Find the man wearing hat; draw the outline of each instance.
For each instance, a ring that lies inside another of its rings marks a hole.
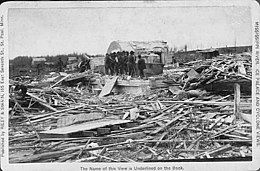
[[[110,68],[111,58],[110,60],[110,55],[107,53],[105,57],[105,74],[108,75],[109,75],[111,71]]]
[[[59,57],[57,65],[58,67],[58,71],[61,72],[63,71],[63,63],[61,59],[61,57]]]
[[[124,68],[125,74],[128,74],[129,73],[128,66],[128,60],[129,52],[127,51],[125,51],[124,56]]]
[[[124,53],[126,52],[122,51],[124,52],[119,52],[117,57],[118,59],[118,72],[121,76],[122,75],[125,73],[124,70],[124,61],[125,63],[124,57]]]
[[[110,62],[111,75],[114,75],[116,72],[116,65],[117,63],[116,58],[116,54],[114,51],[111,55],[111,64]]]
[[[87,54],[83,54],[83,55],[85,59],[85,64],[86,70],[87,70],[91,69],[90,64],[90,58]]]
[[[86,68],[86,60],[83,56],[83,58],[81,58],[81,61],[78,66],[79,67],[79,71],[80,73],[85,72]]]
[[[134,51],[131,51],[129,56],[128,57],[128,63],[127,61],[128,67],[129,75],[133,77],[135,73],[135,60]]]
[[[145,61],[142,57],[141,59],[141,55],[138,55],[138,62],[137,66],[138,64],[139,75],[142,79],[144,76],[144,71],[143,73],[144,69],[146,69]]]

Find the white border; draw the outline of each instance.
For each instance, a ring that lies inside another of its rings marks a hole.
[[[105,1],[95,2],[91,1],[87,2],[73,2],[71,1],[59,2],[6,2],[1,5],[1,12],[4,16],[5,26],[7,25],[8,9],[13,8],[83,8],[120,8],[124,7],[129,8],[134,8],[173,7],[202,7],[227,6],[225,7],[240,6],[251,7],[253,25],[255,21],[259,21],[259,13],[260,9],[258,3],[254,1],[247,1],[242,0],[238,1],[145,1],[136,1],[126,2],[122,1],[104,2]],[[176,163],[178,162],[170,163],[171,162],[163,163],[164,162],[156,163],[55,163],[37,164],[33,163],[19,164],[8,164],[8,141],[5,141],[5,157],[1,159],[2,169],[6,170],[76,170],[81,171],[81,167],[97,167],[95,166],[104,167],[115,167],[120,166],[129,167],[134,165],[139,166],[170,166],[183,166],[184,170],[257,170],[260,166],[260,147],[256,147],[255,139],[253,139],[253,162],[186,162]],[[9,83],[9,69],[8,46],[5,46],[5,59],[6,75],[5,79],[6,85]],[[5,104],[5,111],[6,116],[8,115],[8,87],[9,86],[5,86],[6,97]],[[5,140],[8,140],[8,117],[6,117],[5,120]],[[256,118],[254,113],[253,115],[253,138],[255,138],[255,134]],[[8,40],[8,27],[5,27],[4,32],[5,32],[5,44]],[[254,26],[252,26],[253,40],[253,46],[254,44]],[[253,83],[253,90],[252,92],[255,92],[255,86]],[[253,71],[257,67],[253,64]],[[255,51],[253,48],[253,56],[255,55]],[[253,112],[256,109],[254,105],[253,106]],[[253,79],[255,78],[255,74],[253,72]],[[255,98],[253,98],[253,103],[255,103]],[[253,97],[255,94],[253,93]]]

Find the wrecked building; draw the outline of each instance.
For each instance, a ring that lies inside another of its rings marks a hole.
[[[252,127],[251,123],[252,103],[251,92],[246,91],[244,83],[248,87],[252,81],[252,65],[251,56],[239,55],[232,56],[224,55],[204,61],[193,61],[185,64],[181,67],[172,69],[164,70],[163,74],[151,77],[146,80],[136,78],[128,79],[123,76],[111,76],[95,73],[91,70],[80,73],[50,73],[41,79],[22,80],[18,82],[27,86],[28,90],[25,97],[10,89],[9,108],[9,163],[26,163],[65,162],[148,162],[181,161],[220,161],[225,160],[248,161],[252,160]],[[223,89],[217,88],[221,81],[231,85]],[[214,86],[213,90],[207,87]],[[16,84],[14,80],[11,85]]]

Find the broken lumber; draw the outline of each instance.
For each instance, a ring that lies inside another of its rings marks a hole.
[[[69,135],[70,134],[83,131],[91,130],[107,126],[112,125],[121,124],[131,122],[130,120],[118,120],[104,119],[100,119],[102,120],[95,121],[91,121],[80,124],[72,125],[60,128],[58,128],[50,130],[40,132],[39,135],[43,138],[48,137],[48,138],[53,135],[55,136],[55,137],[59,135],[62,137],[68,137]]]
[[[46,107],[52,111],[54,111],[54,112],[58,111],[58,110],[49,105],[47,102],[42,99],[31,93],[27,92],[27,96],[28,95],[32,98],[39,102],[40,104]]]
[[[187,104],[202,105],[206,105],[221,106],[234,106],[234,103],[232,102],[224,102],[208,101],[159,101],[162,103],[170,103],[168,104],[175,103],[182,103]],[[137,104],[144,103],[153,103],[157,101],[137,101],[134,103],[139,103]],[[242,103],[241,101],[240,106],[251,106],[251,103]]]
[[[185,113],[177,116],[166,124],[164,127],[161,127],[151,133],[152,134],[156,134],[166,129],[172,124],[182,117],[188,114],[189,112],[186,111]]]
[[[89,113],[87,114],[82,114],[72,115],[60,118],[61,119],[58,119],[57,123],[57,127],[62,127],[70,125],[81,122],[90,121],[94,120],[101,119],[105,116],[104,115],[103,113]]]
[[[38,122],[36,120],[39,119],[49,116],[51,116],[57,114],[66,112],[72,110],[82,108],[89,105],[85,104],[83,105],[82,105],[70,108],[57,111],[53,112],[40,115],[38,115],[34,117],[30,118],[33,119],[34,119],[34,122]]]
[[[195,156],[196,158],[201,157],[208,155],[211,157],[215,156],[219,154],[224,153],[228,151],[232,150],[232,146],[229,144],[225,145],[225,146],[213,149],[210,150],[199,154]]]
[[[235,83],[234,86],[234,113],[236,117],[236,119],[241,119],[240,110],[240,95],[241,97],[240,90],[240,85],[237,83]]]
[[[68,74],[68,75],[64,77],[50,87],[51,88],[55,87],[57,85],[70,76],[72,74]]]
[[[110,93],[112,90],[118,78],[118,76],[113,77],[111,80],[109,80],[107,81],[105,85],[102,89],[102,90],[99,95],[99,97],[103,97],[109,94],[110,94]]]

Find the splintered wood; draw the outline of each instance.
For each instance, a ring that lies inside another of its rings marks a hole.
[[[117,86],[117,79],[122,87],[122,80],[127,82],[122,76],[108,77],[89,72],[81,73],[72,73],[46,85],[39,81],[38,86],[31,86],[25,98],[20,98],[10,91],[9,132],[9,163],[19,163],[68,162],[112,162],[177,161],[199,161],[238,158],[242,160],[252,160],[252,126],[251,109],[252,99],[250,93],[244,89],[251,77],[248,69],[251,63],[244,59],[235,60],[221,57],[224,59],[213,59],[209,61],[197,61],[186,64],[181,68],[165,72],[166,74],[158,76],[152,78],[154,85],[147,91],[140,95],[116,92],[113,88]],[[99,95],[94,91],[98,83],[102,90]],[[221,89],[222,81],[228,82],[226,89]],[[219,86],[218,90],[210,90],[208,86]]]
[[[74,124],[76,123],[89,121],[94,120],[101,119],[105,116],[104,115],[103,113],[88,113],[90,114],[85,114],[71,115],[63,117],[59,119],[58,119],[57,123],[57,127],[62,127]]]
[[[110,94],[110,93],[112,90],[118,78],[119,77],[115,77],[110,80],[108,80],[108,81],[102,89],[101,94],[100,92],[99,97],[102,97],[106,95]]]
[[[41,132],[40,133],[41,136],[44,137],[50,135],[59,135],[59,137],[62,137],[63,135],[66,137],[70,134],[77,132],[83,131],[96,129],[101,127],[105,127],[105,126],[121,124],[131,122],[127,120],[112,120],[104,119],[102,120],[96,121],[92,121],[86,122],[82,124],[78,124],[72,125],[66,127],[58,128]]]

